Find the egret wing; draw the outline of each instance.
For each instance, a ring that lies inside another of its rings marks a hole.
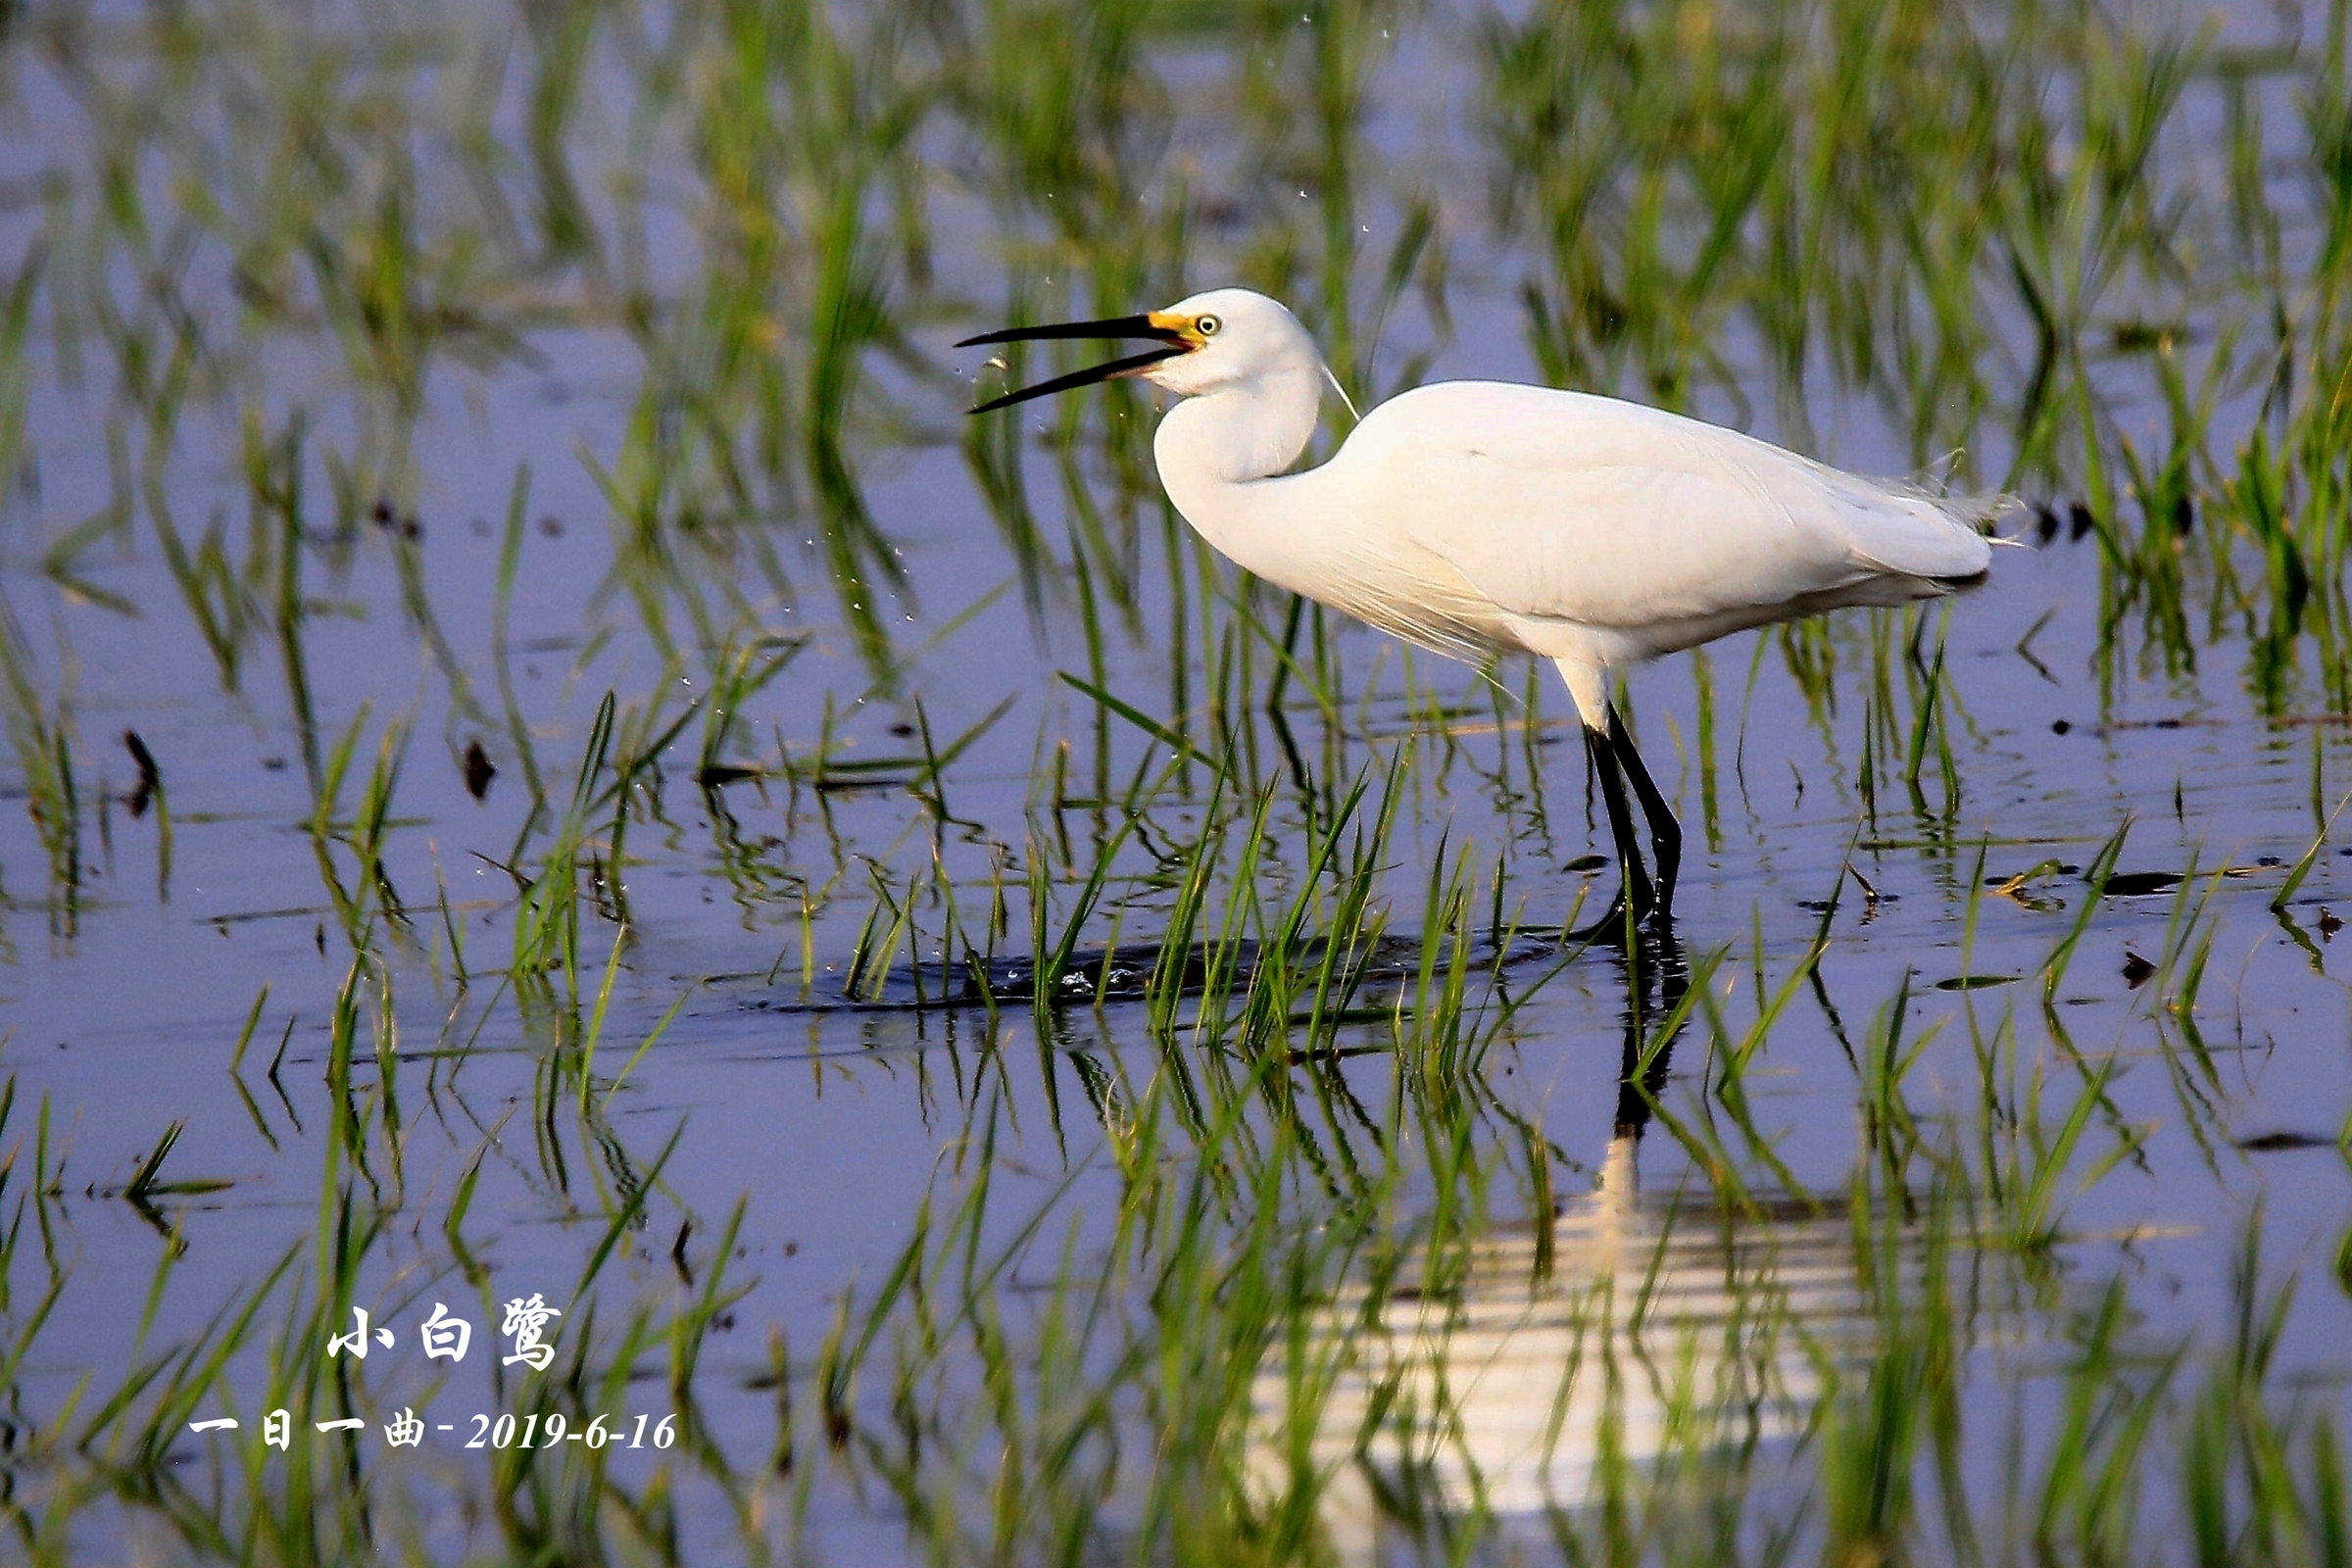
[[[1722,619],[1839,594],[1887,576],[1966,575],[1983,568],[1985,546],[1932,501],[1838,472],[1741,434],[1617,400],[1502,384],[1450,382],[1404,395],[1375,411],[1348,445],[1365,442],[1374,482],[1402,505],[1408,538],[1452,565],[1477,590],[1509,612],[1631,630]]]

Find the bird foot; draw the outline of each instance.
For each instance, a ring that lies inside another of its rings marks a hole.
[[[1589,925],[1562,930],[1563,945],[1594,945],[1625,946],[1633,931],[1642,931],[1670,937],[1674,928],[1669,906],[1646,899],[1637,900],[1630,907],[1626,894],[1621,890],[1600,916]]]
[[[1596,945],[1623,946],[1628,933],[1628,905],[1621,892],[1596,920],[1583,927],[1564,929],[1562,935],[1563,945]]]

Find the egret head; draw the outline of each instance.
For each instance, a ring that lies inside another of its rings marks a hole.
[[[1226,288],[1194,295],[1166,309],[1124,318],[989,332],[961,342],[956,347],[1059,338],[1145,339],[1157,345],[1139,353],[1042,382],[979,404],[971,412],[976,414],[1111,378],[1141,377],[1181,396],[1198,396],[1272,374],[1300,372],[1319,379],[1326,373],[1310,336],[1291,313],[1276,301],[1246,289]]]

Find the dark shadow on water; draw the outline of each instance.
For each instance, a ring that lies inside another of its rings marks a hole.
[[[1052,1005],[1083,1005],[1144,1000],[1155,994],[1196,995],[1213,986],[1245,992],[1263,968],[1277,960],[1306,980],[1325,968],[1332,945],[1316,939],[1284,945],[1279,959],[1255,940],[1199,942],[1177,950],[1147,943],[1073,953],[1056,964],[1028,955],[986,959],[970,955],[959,964],[900,964],[871,979],[857,978],[806,997],[763,995],[746,1004],[757,1011],[818,1012],[846,1009],[921,1010],[1026,1005],[1041,1000]],[[1443,976],[1455,961],[1455,940],[1407,934],[1350,944],[1337,960],[1354,1004],[1392,1004],[1404,986],[1417,984],[1425,971]],[[1571,961],[1598,945],[1563,942],[1551,935],[1519,935],[1501,941],[1490,936],[1471,939],[1464,963],[1471,972],[1503,972]],[[1679,944],[1675,947],[1674,973],[1682,974]]]

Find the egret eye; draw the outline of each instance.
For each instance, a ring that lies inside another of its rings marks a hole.
[[[1221,327],[1221,320],[1215,315],[1202,315],[1196,320],[1196,330],[1202,338],[1213,337]]]

